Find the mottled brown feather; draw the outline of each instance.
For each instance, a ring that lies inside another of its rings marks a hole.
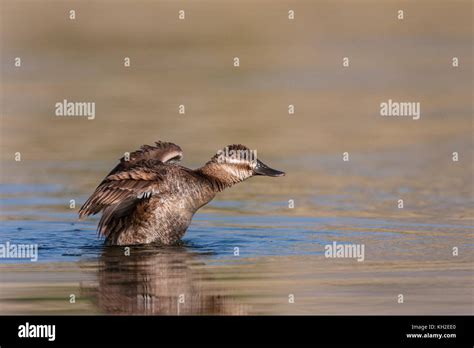
[[[181,148],[177,145],[173,143],[167,142],[163,142],[159,141],[155,142],[155,146],[146,145],[142,145],[139,149],[135,151],[130,153],[128,160],[124,157],[120,158],[120,162],[108,175],[123,171],[134,166],[138,163],[144,161],[159,161],[165,163],[178,163],[183,157],[183,152]]]
[[[155,142],[156,146],[144,145],[138,150],[131,153],[129,161],[122,157],[119,163],[100,184],[92,195],[84,204],[79,211],[79,217],[97,214],[108,206],[120,204],[124,206],[130,207],[132,202],[137,203],[139,199],[157,190],[157,183],[163,180],[157,168],[164,163],[175,163],[183,157],[181,148],[176,144],[165,142]]]

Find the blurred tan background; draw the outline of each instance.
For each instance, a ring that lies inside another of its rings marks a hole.
[[[431,210],[431,217],[443,212],[454,218],[465,218],[470,214],[464,203],[472,197],[472,1],[76,1],[1,1],[2,83],[1,117],[1,153],[4,182],[32,182],[52,179],[50,169],[17,170],[13,158],[15,152],[22,152],[23,164],[52,160],[56,163],[80,163],[69,172],[83,171],[73,186],[80,187],[80,193],[88,192],[99,178],[90,169],[98,164],[105,171],[125,152],[159,139],[176,142],[185,150],[184,165],[199,167],[218,149],[230,143],[242,143],[257,150],[262,159],[290,174],[274,189],[285,195],[307,195],[305,206],[311,205],[314,194],[334,194],[351,188],[360,204],[374,191],[396,192],[402,186],[416,187],[419,212]],[[389,100],[421,102],[421,119],[415,122],[409,118],[384,118],[379,115],[379,103]],[[96,119],[55,117],[54,104],[63,100],[96,102]],[[462,198],[461,206],[432,207],[433,201],[447,196],[455,200]],[[381,212],[380,207],[366,207],[356,211],[356,215]],[[351,154],[350,171],[341,158],[345,150]],[[460,152],[460,162],[453,166],[452,151]],[[22,68],[14,68],[14,57],[22,57]],[[459,57],[460,66],[453,69],[451,62],[453,56]],[[131,57],[131,68],[123,67],[123,57]],[[350,57],[350,67],[342,67],[342,57]],[[296,114],[288,115],[288,104],[295,104]],[[288,20],[288,9],[295,10],[295,21]],[[398,9],[404,9],[405,20],[397,20]],[[177,113],[180,103],[186,106],[186,115]],[[185,9],[186,20],[178,20],[178,12]],[[240,57],[240,68],[233,68],[233,59]],[[77,12],[73,22],[68,17],[71,8]],[[329,207],[317,206],[317,212],[328,211]],[[419,193],[425,191],[431,194],[422,198]]]
[[[265,151],[307,154],[378,149],[428,142],[435,146],[439,140],[469,136],[471,121],[471,1],[298,1],[42,1],[2,1],[2,158],[9,158],[11,152],[23,150],[27,158],[41,159],[108,158],[110,151],[123,152],[155,139],[168,139],[183,145],[189,157],[205,155],[231,142],[241,142]],[[380,102],[389,99],[422,102],[422,118],[420,122],[382,119],[378,114]],[[54,116],[54,104],[64,98],[79,101],[96,101],[97,115],[94,121],[58,118]],[[460,67],[455,69],[450,66],[453,55],[460,58]],[[13,67],[13,58],[22,57],[23,65],[20,69]],[[296,104],[296,115],[288,116],[287,104]],[[396,10],[404,8],[406,19],[397,21]],[[234,56],[240,57],[241,67],[236,69],[231,65]],[[132,67],[123,68],[123,59],[126,55],[131,58]],[[75,9],[77,14],[75,22],[68,19],[69,9]],[[342,68],[342,57],[350,57],[350,68]],[[178,104],[186,104],[186,115],[178,115]],[[295,21],[287,20],[287,9],[294,9]],[[186,10],[186,20],[178,20],[179,9]]]

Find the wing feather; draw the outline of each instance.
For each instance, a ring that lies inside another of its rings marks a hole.
[[[79,211],[79,218],[103,212],[98,228],[99,233],[108,236],[112,230],[120,228],[121,218],[130,214],[140,202],[149,199],[152,195],[160,194],[160,183],[162,183],[165,175],[166,167],[165,163],[170,164],[178,162],[183,156],[181,148],[175,144],[166,142],[156,142],[154,146],[144,145],[138,150],[131,153],[128,160],[123,157],[120,162],[107,176],[99,185],[94,192],[84,204]]]
[[[88,200],[84,204],[79,211],[79,215],[81,218],[85,216],[97,214],[98,213],[108,206],[115,205],[128,200],[133,200],[147,198],[153,194],[160,192],[158,188],[159,181],[150,180],[118,179],[111,179],[107,178],[94,192]]]
[[[155,142],[155,146],[143,145],[138,150],[131,152],[127,159],[125,156],[120,159],[120,163],[108,174],[110,175],[119,172],[121,172],[136,165],[141,162],[146,161],[157,161],[170,164],[173,163],[178,163],[183,157],[183,151],[179,146],[173,143],[157,141],[159,142]]]

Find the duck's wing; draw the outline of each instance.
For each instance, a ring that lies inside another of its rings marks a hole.
[[[155,146],[144,145],[138,150],[131,153],[129,162],[138,162],[144,160],[156,160],[160,161],[164,163],[170,163],[179,162],[183,157],[183,152],[181,148],[177,145],[173,143],[159,141],[155,142]]]
[[[120,162],[108,175],[123,171],[136,165],[141,162],[152,160],[170,164],[179,162],[183,157],[183,151],[179,146],[173,143],[159,141],[155,142],[155,146],[147,145],[143,145],[137,150],[129,154],[129,156],[125,156],[120,159]]]
[[[144,145],[139,149],[120,159],[120,163],[113,169],[99,185],[94,192],[84,204],[79,211],[79,218],[103,212],[98,229],[99,233],[107,236],[110,232],[114,224],[114,221],[130,214],[140,202],[149,199],[152,195],[160,193],[159,187],[165,175],[166,167],[164,164],[173,164],[179,162],[183,156],[183,151],[178,145],[168,142],[157,141],[154,146]]]
[[[86,201],[79,211],[79,217],[82,218],[90,215],[94,215],[102,211],[103,214],[98,227],[98,232],[106,237],[110,232],[110,223],[114,220],[129,215],[138,204],[148,199],[153,195],[161,194],[160,187],[164,177],[165,165],[160,161],[151,160],[141,162],[136,167],[109,175],[104,180],[96,189],[89,199]]]

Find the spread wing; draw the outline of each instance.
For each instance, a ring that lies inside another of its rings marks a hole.
[[[124,204],[126,202],[131,203],[136,200],[148,198],[153,194],[158,192],[158,184],[161,179],[159,175],[150,171],[145,168],[141,167],[124,172],[121,172],[107,176],[102,183],[98,186],[94,192],[84,204],[79,211],[80,218],[85,216],[97,214],[104,209],[109,206],[120,204]]]
[[[109,173],[109,175],[126,170],[126,169],[130,168],[143,161],[155,160],[165,163],[178,163],[183,157],[183,152],[181,148],[174,143],[157,141],[159,142],[155,142],[155,146],[146,145],[142,145],[139,150],[134,151],[127,156],[122,157],[119,164]]]
[[[128,162],[124,156],[121,161],[108,175],[100,184],[79,211],[79,218],[103,212],[98,228],[98,232],[106,237],[115,228],[115,224],[120,222],[120,218],[124,217],[130,214],[140,202],[147,200],[153,195],[160,193],[159,185],[163,180],[165,168],[164,163],[170,164],[178,162],[182,157],[182,151],[180,147],[171,143],[157,142],[155,146],[144,145],[138,150],[131,153]]]
[[[159,166],[164,167],[163,163],[158,161],[145,161],[135,168],[113,174],[106,177],[103,182],[99,185],[91,196],[84,204],[79,211],[80,218],[85,216],[97,214],[102,211],[102,216],[98,228],[98,232],[104,236],[108,236],[112,230],[116,228],[115,224],[120,223],[120,219],[129,215],[139,203],[148,200],[151,196],[160,194],[160,184],[163,180],[163,176],[160,173]]]

